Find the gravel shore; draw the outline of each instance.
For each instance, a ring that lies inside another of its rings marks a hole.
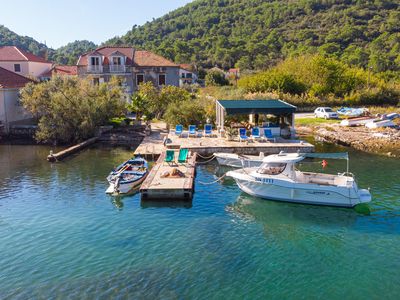
[[[342,145],[349,146],[362,151],[384,155],[392,157],[400,157],[400,130],[389,128],[383,128],[372,130],[362,126],[360,127],[343,127],[338,124],[321,124],[316,126],[302,126],[296,127],[296,132],[300,135],[314,135],[318,138],[328,142],[336,143]]]

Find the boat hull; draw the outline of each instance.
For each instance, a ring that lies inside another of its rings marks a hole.
[[[247,194],[269,200],[299,203],[319,205],[346,207],[353,207],[358,204],[371,201],[370,193],[366,190],[357,190],[353,187],[342,187],[313,184],[305,184],[292,182],[288,182],[283,180],[271,179],[263,179],[262,181],[258,181],[249,175],[247,178],[241,174],[238,176],[231,172],[226,175],[233,177],[241,190]]]
[[[365,124],[366,127],[371,129],[383,127],[393,127],[395,124],[390,120],[381,120],[383,121],[370,122]]]
[[[375,118],[367,117],[361,117],[359,118],[353,118],[342,120],[340,124],[342,126],[346,126],[350,127],[355,126],[361,126],[374,121],[376,120]]]
[[[136,181],[127,183],[123,182],[117,183],[116,181],[112,182],[109,182],[110,184],[106,191],[106,194],[116,195],[119,194],[129,194],[133,192],[138,188],[139,188],[141,184],[145,179],[147,175],[147,172],[144,176],[137,180]]]

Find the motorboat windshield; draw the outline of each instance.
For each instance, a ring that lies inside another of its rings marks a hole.
[[[278,175],[282,173],[285,169],[287,165],[286,163],[275,163],[269,162],[271,163],[263,163],[257,171],[257,173],[265,175]]]

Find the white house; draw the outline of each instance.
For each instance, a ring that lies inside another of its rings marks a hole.
[[[52,63],[47,61],[43,58],[22,50],[15,46],[2,46],[0,49],[0,67],[21,75],[40,79],[41,75],[45,73],[50,71],[52,67]]]
[[[137,50],[131,47],[121,46],[105,46],[81,55],[77,63],[77,72],[79,77],[91,77],[94,83],[108,82],[113,76],[117,76],[124,80],[122,84],[126,87],[126,91],[130,94],[138,90],[139,85],[143,82],[152,82],[155,86],[159,87],[167,85],[179,86],[179,66],[173,62],[163,57],[148,51]]]
[[[186,84],[193,84],[197,82],[198,78],[198,77],[193,67],[189,64],[180,64],[179,75],[179,85],[182,86]]]
[[[24,87],[28,83],[34,81],[23,76],[10,71],[4,68],[0,68],[0,123],[4,127],[6,134],[9,130],[9,127],[12,125],[22,121],[32,119],[32,115],[27,112],[20,104],[19,94],[20,88]]]

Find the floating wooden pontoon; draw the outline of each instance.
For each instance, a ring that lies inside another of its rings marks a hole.
[[[140,188],[141,196],[142,200],[156,200],[192,200],[194,189],[195,167],[197,154],[193,152],[189,153],[189,156],[186,162],[182,163],[172,162],[165,162],[166,152],[163,152],[158,159]]]

